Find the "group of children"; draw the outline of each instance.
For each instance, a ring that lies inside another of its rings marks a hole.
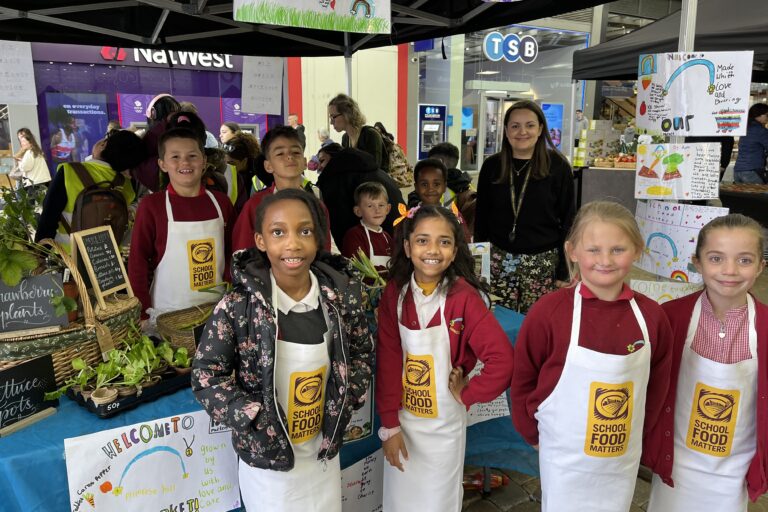
[[[522,437],[539,451],[543,511],[628,511],[641,461],[655,472],[649,509],[654,512],[701,510],[741,511],[768,488],[765,440],[768,374],[757,358],[767,350],[768,310],[748,293],[763,268],[764,237],[757,222],[737,214],[720,217],[701,229],[693,262],[704,281],[704,291],[661,305],[627,287],[626,277],[645,247],[632,213],[616,203],[594,202],[581,208],[565,244],[573,278],[570,285],[544,296],[528,311],[514,350],[488,306],[485,284],[476,277],[462,218],[442,205],[446,168],[439,161],[415,166],[416,182],[426,181],[420,203],[403,213],[393,239],[380,227],[389,210],[385,189],[377,183],[362,183],[355,192],[355,212],[361,221],[344,238],[342,253],[351,257],[361,248],[389,278],[378,309],[378,333],[374,344],[364,313],[360,281],[350,272],[345,258],[329,254],[328,211],[300,180],[305,162],[299,143],[289,131],[264,136],[265,168],[275,176],[275,187],[251,198],[235,228],[243,238],[230,266],[234,288],[218,303],[200,340],[191,381],[196,396],[214,420],[232,428],[243,500],[248,510],[341,511],[339,453],[345,428],[354,410],[365,404],[375,371],[375,404],[383,425],[378,433],[386,460],[383,491],[384,511],[460,511],[467,411],[472,404],[490,401],[510,388],[512,420]],[[226,271],[219,248],[226,245],[215,231],[229,220],[225,201],[194,183],[202,170],[199,145],[181,131],[167,133],[161,142],[160,161],[172,184],[160,199],[142,203],[136,225],[151,208],[156,231],[166,221],[167,241],[156,266],[174,272],[175,253],[189,250],[189,262],[213,261],[215,270]],[[152,292],[156,305],[178,300],[178,287],[160,279]],[[172,245],[184,222],[195,226],[195,241]],[[211,240],[215,249],[212,256],[197,248]],[[479,360],[484,365],[477,376],[467,378]]]

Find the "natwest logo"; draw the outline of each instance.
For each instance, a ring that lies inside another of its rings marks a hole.
[[[104,46],[101,49],[100,54],[104,60],[109,60],[124,61],[128,53],[122,48]]]
[[[132,63],[130,59],[126,64],[144,64],[167,65],[196,68],[233,69],[232,56],[228,54],[208,53],[180,51],[170,51],[146,49],[135,49],[129,50],[113,47],[102,47],[100,53],[103,60],[124,62],[128,56],[132,56]]]

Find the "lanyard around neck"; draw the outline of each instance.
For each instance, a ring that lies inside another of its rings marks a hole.
[[[516,171],[513,161],[510,176],[510,191],[513,214],[514,214],[514,221],[511,233],[509,235],[509,242],[513,244],[516,237],[516,229],[519,217],[519,213],[521,209],[527,187],[532,173],[529,168],[526,174],[526,176],[521,189],[519,198],[516,197],[515,186],[515,179]],[[530,159],[526,164],[526,166],[530,165],[531,161]]]

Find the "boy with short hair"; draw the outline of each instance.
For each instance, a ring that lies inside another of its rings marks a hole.
[[[231,253],[231,229],[234,212],[231,201],[222,192],[206,190],[201,181],[206,162],[202,141],[195,132],[185,128],[175,128],[161,135],[158,146],[158,165],[168,176],[170,182],[166,190],[157,192],[145,197],[139,205],[132,234],[128,272],[133,290],[142,303],[142,318],[149,318],[150,328],[159,314],[182,309],[217,300],[216,296],[202,290],[230,279],[228,264]]]
[[[313,185],[302,176],[307,164],[302,145],[297,131],[289,126],[279,126],[268,131],[264,136],[261,143],[262,154],[265,158],[264,167],[274,178],[274,184],[252,195],[244,205],[235,225],[233,235],[233,251],[255,247],[254,231],[255,211],[262,200],[280,190],[291,188],[303,189],[309,193],[317,196]],[[331,251],[330,232],[328,230],[325,251]],[[327,217],[329,212],[322,205]]]
[[[342,247],[342,255],[349,258],[358,254],[360,248],[379,271],[385,270],[391,254],[392,244],[392,237],[381,227],[387,216],[391,207],[385,187],[379,182],[364,182],[357,187],[354,192],[355,206],[353,210],[356,216],[360,218],[360,224],[349,229],[344,236]]]
[[[442,206],[453,210],[463,227],[468,242],[472,240],[471,234],[462,215],[454,204],[455,196],[447,187],[447,179],[448,171],[443,161],[435,158],[428,158],[418,162],[414,168],[414,177],[415,193],[418,199],[417,205],[421,205]]]

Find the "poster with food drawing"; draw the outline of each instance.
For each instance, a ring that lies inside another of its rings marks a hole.
[[[642,144],[638,146],[635,185],[635,198],[639,199],[700,200],[717,198],[719,193],[719,175],[720,143],[689,143],[687,144]]]

